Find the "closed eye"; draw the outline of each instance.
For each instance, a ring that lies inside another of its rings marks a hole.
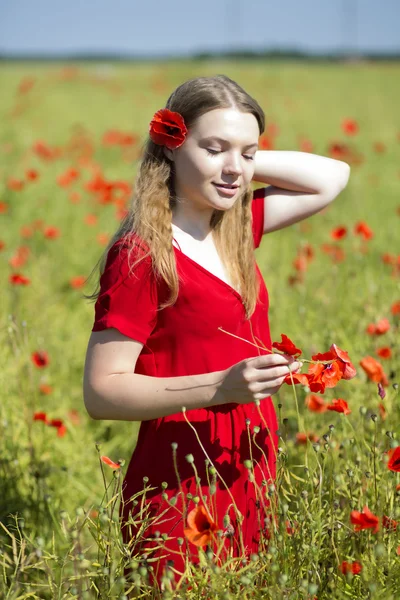
[[[220,151],[212,150],[210,149],[206,149],[208,154],[212,156],[216,155],[220,153]],[[253,156],[249,156],[243,155],[246,159],[247,160],[254,160],[254,158]]]

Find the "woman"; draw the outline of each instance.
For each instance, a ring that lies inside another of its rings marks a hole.
[[[199,547],[221,549],[218,560],[257,552],[268,535],[269,516],[275,511],[268,488],[276,476],[277,420],[272,399],[290,370],[298,371],[302,365],[288,356],[271,353],[267,289],[254,257],[263,235],[304,219],[328,205],[348,183],[350,167],[344,162],[305,153],[258,151],[258,141],[265,128],[264,114],[258,103],[230,78],[221,75],[191,79],[176,88],[163,108],[154,115],[135,184],[132,207],[105,251],[106,264],[100,279],[100,293],[96,295],[95,320],[85,363],[84,394],[86,408],[93,418],[141,421],[138,439],[124,481],[121,508],[123,538],[133,556],[140,556],[151,569],[152,581],[160,583],[167,560],[177,579],[188,561],[197,564]],[[252,191],[252,180],[272,185]]]

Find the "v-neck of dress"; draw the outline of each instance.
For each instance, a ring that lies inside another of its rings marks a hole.
[[[202,271],[210,276],[221,284],[227,288],[238,297],[242,304],[244,304],[243,299],[239,292],[234,288],[226,282],[207,269],[187,255],[180,250],[180,249],[173,245],[173,248]]]

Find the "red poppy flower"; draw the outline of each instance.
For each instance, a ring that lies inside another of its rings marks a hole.
[[[100,456],[101,461],[105,464],[109,466],[114,469],[118,469],[122,466],[120,464],[116,463],[106,456]]]
[[[348,406],[348,403],[344,400],[340,398],[338,399],[333,399],[331,405],[330,403],[327,407],[328,410],[344,413],[346,415],[351,413],[351,411]]]
[[[367,356],[360,361],[360,365],[363,369],[370,380],[376,383],[380,383],[384,386],[388,386],[389,382],[381,363],[371,356]]]
[[[379,518],[370,511],[367,506],[364,506],[363,511],[359,512],[354,510],[351,513],[350,517],[351,523],[355,525],[355,531],[358,531],[366,529],[372,529],[374,534],[379,531]]]
[[[44,412],[35,412],[33,417],[34,421],[42,421],[47,424],[48,423],[47,414]]]
[[[362,566],[360,562],[355,561],[351,563],[346,561],[343,561],[340,567],[340,569],[343,574],[348,574],[346,573],[350,572],[354,574],[358,574],[362,571]]]
[[[390,518],[385,515],[382,518],[382,526],[386,529],[393,531],[396,531],[398,523],[393,519]]]
[[[368,325],[367,329],[367,333],[371,335],[381,335],[387,332],[390,328],[390,323],[388,319],[386,318],[382,318],[375,324],[372,323]]]
[[[185,125],[183,117],[178,113],[165,108],[156,112],[151,121],[149,127],[150,138],[151,138],[153,142],[159,145],[164,145],[170,149],[174,149],[180,147],[184,141],[188,130]]]
[[[296,435],[296,443],[299,444],[306,444],[308,439],[312,442],[318,442],[319,438],[315,433],[311,432],[298,432]]]
[[[9,276],[9,278],[10,283],[14,285],[26,285],[30,284],[30,279],[26,277],[19,273],[15,273]]]
[[[54,226],[49,226],[45,228],[43,232],[45,238],[50,239],[55,239],[59,237],[60,237],[60,229]]]
[[[400,446],[397,446],[397,447],[389,449],[386,454],[388,455],[389,459],[387,466],[388,469],[395,472],[400,472]]]
[[[286,335],[282,333],[281,336],[281,342],[275,342],[271,345],[278,350],[286,354],[296,357],[301,356],[302,350],[296,347],[292,341]]]
[[[31,358],[33,362],[38,368],[42,368],[48,366],[49,362],[49,358],[47,352],[45,351],[35,351],[31,356]]]
[[[305,404],[309,410],[314,412],[321,413],[325,412],[327,410],[327,406],[324,402],[323,398],[315,394],[310,394],[306,396],[305,400]]]
[[[347,228],[344,226],[338,226],[331,231],[331,237],[336,240],[341,239],[347,235]]]
[[[188,514],[187,520],[189,527],[184,529],[184,534],[190,542],[197,546],[206,546],[210,541],[213,533],[218,529],[217,525],[213,520],[203,505],[199,505]]]
[[[67,431],[66,427],[61,419],[51,419],[48,423],[49,426],[52,426],[57,428],[57,436],[60,437],[64,437]]]
[[[381,347],[376,350],[376,354],[382,358],[384,359],[388,359],[391,358],[392,354],[390,347]]]
[[[70,286],[73,288],[78,289],[84,286],[86,279],[86,277],[84,276],[75,276],[70,279]]]
[[[41,394],[48,395],[52,393],[53,389],[51,386],[45,383],[43,383],[39,385],[39,390]]]
[[[343,119],[341,126],[344,133],[348,135],[354,135],[358,133],[359,128],[358,124],[354,119],[350,119],[346,118],[347,119]]]
[[[37,179],[38,179],[39,175],[38,171],[34,169],[27,169],[25,173],[26,179],[33,181]]]
[[[366,223],[362,221],[360,221],[355,225],[354,229],[354,233],[361,236],[366,240],[372,239],[374,235],[372,231]]]
[[[395,315],[400,315],[400,300],[392,304],[391,309],[390,309],[392,314]]]

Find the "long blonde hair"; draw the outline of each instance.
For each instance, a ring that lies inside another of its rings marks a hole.
[[[151,254],[153,267],[157,277],[163,277],[171,292],[169,299],[158,307],[159,311],[174,304],[178,298],[179,282],[173,245],[172,211],[176,204],[174,188],[174,163],[165,156],[162,146],[155,144],[149,137],[144,146],[142,157],[134,185],[133,196],[129,210],[116,231],[89,277],[100,263],[100,277],[104,270],[108,252],[115,242],[128,235],[134,234],[142,240],[149,250],[146,255],[141,255],[139,261]],[[216,249],[226,269],[233,287],[240,289],[248,320],[254,312],[259,291],[259,285],[254,257],[251,204],[253,191],[250,183],[231,208],[225,211],[215,209],[212,215],[210,224]],[[260,105],[234,81],[225,75],[218,75],[210,77],[198,77],[184,82],[170,95],[165,107],[181,114],[188,129],[205,113],[218,108],[233,108],[245,113],[252,113],[257,120],[261,136],[265,127],[265,115]],[[92,295],[82,295],[87,299],[94,301],[98,298],[100,291],[99,285]],[[133,244],[128,253],[128,264],[134,249]]]

